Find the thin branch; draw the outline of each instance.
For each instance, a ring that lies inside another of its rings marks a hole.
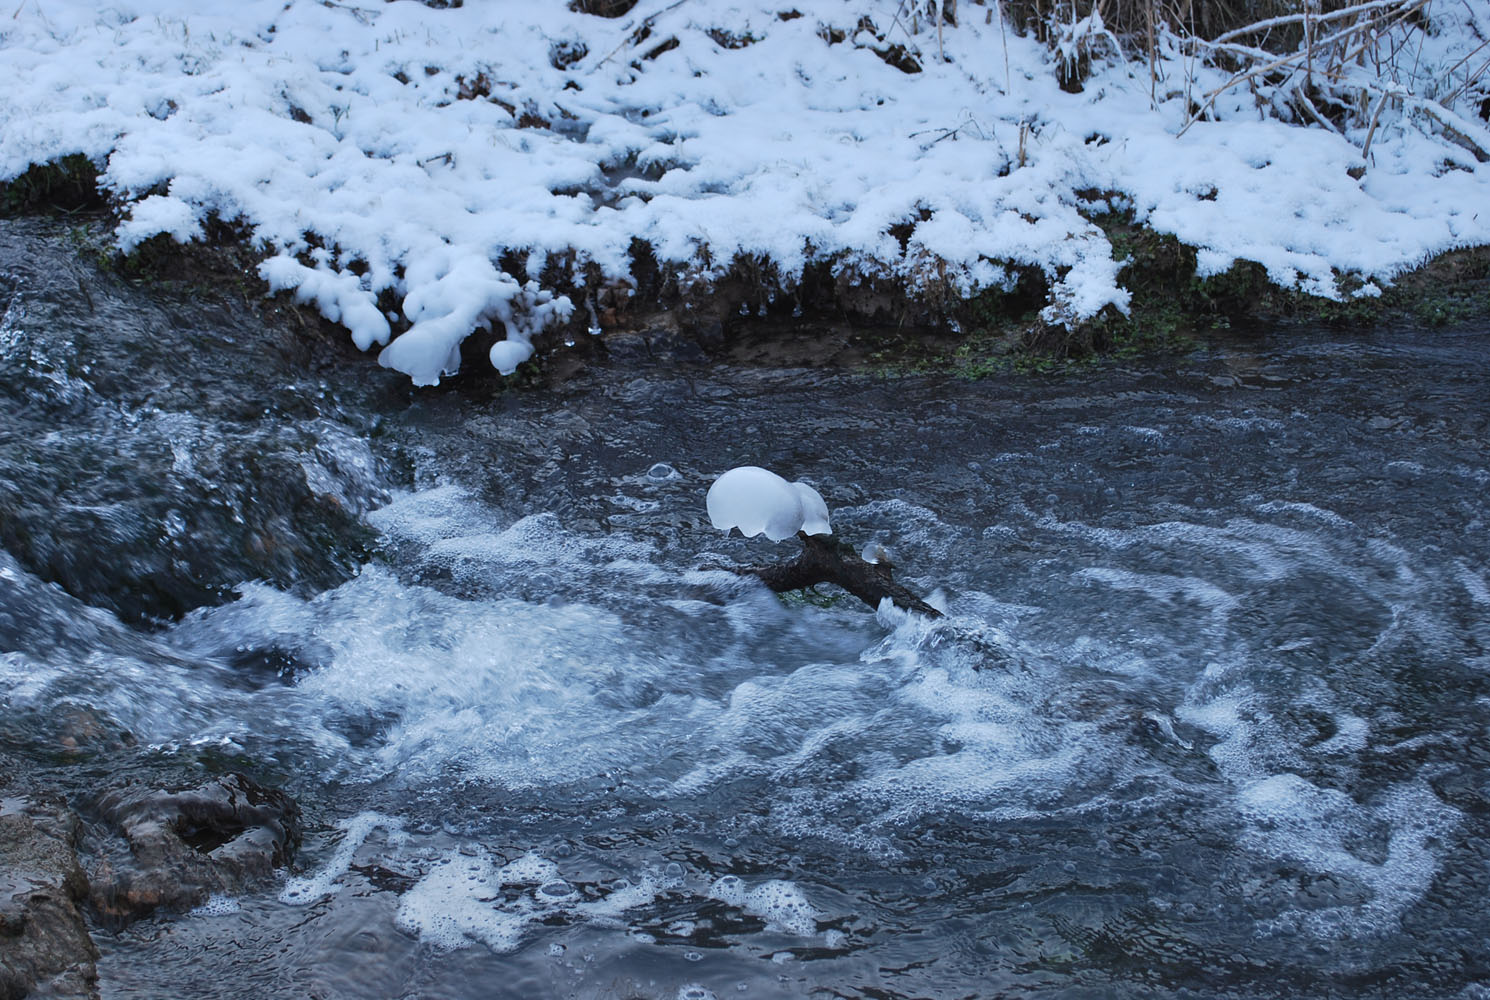
[[[1302,87],[1295,86],[1293,92],[1301,107],[1321,126],[1338,136],[1343,136],[1340,130],[1321,113]]]
[[[941,0],[933,0],[935,6],[936,18],[936,31],[938,46],[938,57],[939,61],[945,63],[946,61],[943,44],[943,19],[944,13]]]
[[[1224,84],[1204,94],[1204,101],[1196,112],[1176,135],[1183,136],[1206,112],[1219,96],[1240,83],[1290,65],[1297,67],[1300,59],[1305,53],[1296,52],[1274,59],[1263,65],[1235,75]],[[1354,34],[1359,26],[1353,26],[1328,37],[1318,44],[1327,45]],[[1419,0],[1414,6],[1418,6],[1428,0]],[[1403,14],[1399,11],[1393,14]]]
[[[1218,35],[1213,41],[1219,43],[1259,31],[1265,30],[1284,25],[1298,23],[1310,18],[1316,23],[1329,22],[1370,10],[1375,10],[1406,5],[1411,10],[1425,5],[1430,0],[1371,0],[1371,1],[1328,13],[1312,14],[1307,13],[1286,15],[1265,19]]]
[[[688,0],[674,0],[674,2],[644,18],[634,29],[630,29],[621,43],[592,67],[591,71],[597,70],[602,67],[618,53],[630,45],[635,44],[636,37],[640,32],[649,27],[662,15],[682,5]]]
[[[1369,154],[1373,138],[1378,125],[1380,116],[1389,96],[1383,92],[1378,99],[1372,113],[1366,137],[1363,146],[1362,160],[1369,161]]]

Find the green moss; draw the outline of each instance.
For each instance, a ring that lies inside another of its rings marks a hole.
[[[15,217],[20,215],[65,212],[102,208],[105,202],[98,189],[98,168],[85,156],[74,154],[46,164],[35,165],[19,176],[0,185],[0,217]]]
[[[821,608],[830,608],[838,605],[851,597],[846,591],[837,590],[832,593],[826,593],[819,590],[815,587],[811,587],[792,591],[782,592],[777,595],[779,600],[784,604],[790,607],[810,606]]]

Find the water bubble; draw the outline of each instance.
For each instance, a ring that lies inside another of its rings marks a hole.
[[[681,883],[685,874],[683,866],[676,862],[670,862],[665,867],[663,871],[664,879],[668,885],[677,885]]]
[[[694,962],[702,961],[703,956],[701,952],[691,950],[684,952],[683,956],[687,961]]]
[[[556,942],[549,945],[548,952],[549,956],[558,957],[564,955],[567,949],[565,945]]]
[[[689,984],[680,988],[677,994],[678,1000],[716,1000],[716,994],[701,985],[695,984]]]
[[[648,478],[654,480],[666,480],[674,478],[679,475],[672,466],[663,462],[658,462],[649,468],[647,474]]]
[[[539,889],[539,894],[549,898],[563,898],[573,894],[575,890],[570,884],[562,880],[555,880],[544,884]]]
[[[189,916],[202,917],[224,916],[238,913],[241,909],[239,902],[231,897],[217,894],[213,894],[202,904],[189,911]]]

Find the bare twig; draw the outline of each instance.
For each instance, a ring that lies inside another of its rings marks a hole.
[[[1003,7],[1003,0],[996,0],[996,9],[1000,24],[1000,31],[1003,48],[1003,57],[1006,79],[1005,94],[1010,93],[1012,82],[1009,65],[1005,17]]]
[[[1156,104],[1157,62],[1157,47],[1155,31],[1154,7],[1157,0],[1149,0],[1146,4],[1146,19],[1148,62],[1151,108]]]
[[[933,0],[935,8],[936,20],[936,31],[938,46],[938,57],[939,61],[945,63],[946,61],[943,44],[943,17],[944,13],[941,0]]]
[[[1378,125],[1380,116],[1388,100],[1388,95],[1384,93],[1378,97],[1372,113],[1366,137],[1364,142],[1362,155],[1363,159],[1369,161],[1369,154],[1373,138]]]
[[[1342,135],[1341,131],[1321,113],[1308,95],[1305,88],[1295,86],[1293,93],[1299,104],[1315,122],[1336,135]]]
[[[629,30],[626,36],[618,46],[596,63],[592,70],[598,70],[617,54],[630,45],[634,44],[638,34],[650,26],[662,15],[682,5],[688,0],[674,0],[674,2],[646,17],[633,29]]]
[[[1306,67],[1306,87],[1313,88],[1313,33],[1310,15],[1314,0],[1305,0],[1305,7],[1303,24]]]
[[[1294,52],[1235,75],[1224,84],[1206,93],[1200,107],[1176,135],[1181,136],[1206,113],[1219,96],[1238,84],[1288,66],[1297,67],[1301,57],[1307,53]],[[1359,27],[1353,26],[1329,36],[1317,44],[1330,45],[1355,33]],[[1416,0],[1410,6],[1394,12],[1390,17],[1395,20],[1429,0]]]

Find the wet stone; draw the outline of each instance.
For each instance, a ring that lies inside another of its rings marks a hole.
[[[212,894],[230,894],[271,877],[275,869],[289,864],[301,838],[300,808],[287,794],[261,785],[242,775],[229,775],[190,789],[175,792],[132,786],[107,793],[98,801],[98,811],[128,847],[106,841],[92,878],[92,903],[107,920],[128,921],[161,908],[183,909],[199,906]]]
[[[81,906],[88,894],[88,884],[74,848],[79,834],[79,819],[59,801],[43,797],[16,796],[0,798],[0,999],[9,1000],[35,994],[56,997],[95,997],[97,951],[88,934]]]

